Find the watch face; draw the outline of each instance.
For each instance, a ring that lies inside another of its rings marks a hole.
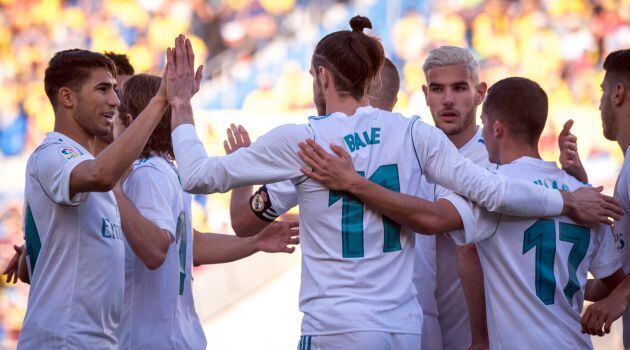
[[[257,212],[261,212],[265,210],[265,206],[268,199],[267,193],[265,192],[259,192],[254,195],[252,199],[251,205],[253,210]]]

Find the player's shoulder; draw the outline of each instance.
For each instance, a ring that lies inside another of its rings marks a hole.
[[[52,164],[49,162],[60,163],[69,161],[75,158],[86,156],[92,158],[92,155],[74,141],[62,134],[53,132],[47,134],[42,142],[32,153],[29,158],[29,162],[37,161],[40,162],[45,160],[47,164]]]
[[[263,136],[274,138],[285,139],[296,139],[303,140],[312,137],[312,132],[310,124],[283,124],[272,129]]]
[[[157,179],[170,178],[176,176],[176,172],[171,162],[160,156],[150,155],[152,156],[143,157],[134,162],[132,170],[128,178],[143,179]]]

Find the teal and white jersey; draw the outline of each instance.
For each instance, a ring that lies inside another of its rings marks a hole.
[[[184,189],[196,193],[224,192],[230,189],[246,185],[276,182],[291,179],[296,186],[300,211],[300,230],[302,255],[302,282],[300,296],[300,308],[304,313],[301,335],[321,335],[365,331],[420,334],[422,317],[412,281],[414,234],[371,210],[353,197],[332,191],[302,175],[299,169],[303,164],[297,156],[298,142],[312,137],[327,150],[330,143],[343,145],[351,155],[356,170],[376,183],[395,191],[416,195],[422,173],[435,182],[472,198],[492,209],[527,215],[558,215],[562,209],[562,199],[558,191],[533,191],[537,186],[526,182],[507,180],[479,167],[462,157],[441,131],[418,120],[370,107],[360,107],[351,118],[342,113],[334,113],[326,117],[311,118],[308,125],[283,125],[262,136],[250,146],[223,157],[208,157],[191,124],[181,125],[171,133]],[[532,206],[521,206],[524,200],[532,201]]]
[[[615,251],[615,244],[609,227],[601,224],[592,228],[578,225],[566,216],[548,216],[537,219],[528,219],[490,213],[475,206],[476,229],[450,234],[459,244],[476,242],[484,274],[484,280],[490,348],[497,349],[577,349],[592,348],[590,337],[581,333],[580,316],[583,307],[584,291],[588,270],[598,279],[612,275],[621,266]],[[509,164],[499,167],[498,172],[501,176],[525,180],[538,184],[540,188],[558,188],[573,191],[585,185],[556,167],[555,163],[527,157],[522,157]]]
[[[620,257],[624,272],[630,273],[630,246],[628,241],[630,238],[630,215],[626,214],[620,220],[615,222],[613,229],[617,249]],[[624,162],[620,173],[617,180],[614,193],[614,197],[620,202],[625,213],[630,213],[630,153],[627,148],[625,153]],[[623,338],[625,347],[630,349],[630,311],[627,309],[623,316],[624,334]]]
[[[436,245],[435,249],[437,270],[436,277],[436,297],[439,313],[439,318],[445,350],[454,349],[466,349],[471,346],[472,339],[467,302],[459,275],[458,261],[455,241],[445,235],[439,235],[435,237]],[[475,135],[464,145],[459,150],[460,154],[469,159],[474,163],[485,168],[496,169],[496,165],[490,164],[488,154],[482,135],[482,127],[478,125]],[[434,191],[439,192],[434,184],[433,186]]]
[[[70,178],[72,170],[80,163],[94,158],[86,149],[65,135],[55,132],[47,134],[43,142],[30,156],[27,164],[24,215],[25,221],[24,226],[27,260],[31,285],[28,300],[27,310],[20,335],[18,347],[28,349],[88,348],[95,349],[114,349],[117,345],[116,330],[120,322],[124,283],[124,247],[118,210],[113,194],[109,192],[80,193],[70,198]]]
[[[190,210],[191,206],[191,196],[183,191],[178,176],[176,167],[169,161],[159,156],[153,156],[138,160],[124,185],[124,191],[143,217],[171,234],[172,241],[163,264],[155,270],[150,271],[125,240],[125,286],[124,301],[121,324],[119,330],[120,349],[205,349],[206,339],[194,306],[191,283],[193,240]]]

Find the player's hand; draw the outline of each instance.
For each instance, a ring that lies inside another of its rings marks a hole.
[[[603,223],[611,226],[614,222],[610,219],[619,220],[624,213],[619,203],[615,198],[602,194],[603,186],[595,188],[588,188],[584,187],[572,192],[561,191],[564,201],[564,206],[563,213],[575,221],[581,224],[588,225]]]
[[[295,249],[294,245],[299,244],[299,235],[298,222],[286,222],[276,221],[267,226],[255,236],[257,250],[269,253],[293,253]]]
[[[202,74],[202,66],[199,66],[195,73],[194,66],[194,54],[190,40],[186,38],[182,33],[175,40],[175,47],[167,49],[167,63],[165,71],[165,94],[170,106],[189,103],[191,98],[199,89]]]
[[[338,191],[349,191],[352,187],[361,177],[355,172],[351,157],[342,147],[332,144],[330,145],[331,149],[335,154],[334,155],[327,152],[317,143],[310,139],[299,143],[300,150],[297,155],[313,169],[301,168],[302,173],[319,182],[330,189]]]
[[[224,147],[226,154],[230,154],[240,148],[245,148],[250,146],[251,142],[248,133],[244,127],[240,125],[236,126],[235,124],[231,124],[230,128],[227,129],[227,140],[224,141]]]
[[[626,298],[611,294],[610,296],[589,306],[585,312],[581,319],[582,333],[586,333],[592,335],[603,336],[606,334],[610,333],[610,329],[613,322],[622,316],[628,306]]]
[[[14,254],[7,265],[3,271],[2,275],[7,275],[7,283],[17,283],[18,277],[18,268],[20,257],[24,250],[24,245],[20,246],[14,245],[13,247],[15,251]]]
[[[562,130],[558,136],[558,144],[560,151],[560,158],[559,160],[562,167],[565,171],[580,181],[585,183],[588,182],[588,177],[579,157],[577,146],[577,137],[571,133],[571,128],[575,122],[570,118],[564,125]]]

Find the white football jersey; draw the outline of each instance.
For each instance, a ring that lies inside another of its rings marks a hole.
[[[18,347],[26,349],[69,348],[114,349],[117,344],[116,329],[120,322],[124,283],[124,249],[118,209],[112,192],[79,193],[70,198],[70,178],[72,170],[80,163],[94,158],[87,150],[70,138],[60,133],[54,132],[47,134],[43,142],[30,156],[27,164],[24,215],[25,221],[24,226],[27,260],[31,285],[28,300],[27,310],[20,335]]]
[[[550,216],[538,219],[529,219],[491,213],[476,208],[477,228],[450,234],[459,244],[476,242],[484,274],[484,279],[490,347],[496,349],[575,349],[592,348],[590,337],[581,333],[580,314],[583,306],[584,292],[588,270],[597,278],[603,278],[611,275],[621,267],[615,251],[614,239],[608,226],[599,225],[592,228],[578,225],[566,216]],[[509,164],[499,167],[498,173],[506,177],[525,180],[538,184],[541,189],[547,187],[573,191],[585,185],[556,167],[555,163],[527,157],[522,157]]]
[[[377,331],[399,333],[420,333],[422,316],[412,281],[414,234],[371,210],[353,197],[332,191],[302,175],[299,169],[303,164],[297,156],[299,142],[311,137],[327,150],[330,143],[341,145],[350,153],[356,170],[374,182],[395,191],[416,195],[422,173],[437,183],[477,200],[490,209],[526,215],[558,215],[562,209],[562,199],[558,191],[532,191],[536,186],[529,183],[501,178],[463,158],[441,131],[418,120],[369,107],[358,108],[354,116],[349,117],[342,113],[310,118],[308,125],[283,125],[260,137],[252,146],[222,157],[208,157],[191,124],[180,125],[172,134],[174,148],[185,190],[197,193],[224,192],[232,188],[292,179],[297,189],[300,212],[300,229],[302,256],[302,282],[300,296],[300,309],[304,312],[302,335],[320,335],[362,331]],[[524,200],[531,202],[531,206],[522,206]]]
[[[163,264],[155,270],[150,271],[125,240],[125,284],[124,303],[119,333],[120,349],[205,349],[206,339],[194,306],[191,281],[193,236],[190,218],[191,196],[183,191],[179,181],[176,166],[158,155],[138,160],[124,185],[125,193],[143,217],[171,234],[172,241]]]
[[[436,245],[435,249],[437,269],[436,278],[436,291],[435,295],[439,312],[439,318],[445,350],[454,349],[466,349],[470,346],[472,341],[469,315],[467,302],[459,275],[456,245],[452,239],[445,235],[439,235],[435,237]],[[477,126],[475,136],[459,149],[460,154],[482,167],[492,168],[488,158],[488,153],[482,135],[482,126]],[[497,165],[492,165],[495,170]]]
[[[616,221],[613,227],[613,231],[617,247],[624,272],[630,273],[630,246],[625,242],[630,236],[630,216],[626,214],[618,221]],[[616,183],[614,196],[621,204],[623,211],[630,214],[630,153],[626,150],[624,162]],[[624,331],[624,344],[628,349],[630,346],[630,311],[626,310],[623,317]]]
[[[292,181],[288,180],[264,185],[257,192],[263,189],[267,193],[269,204],[267,208],[264,204],[253,204],[251,208],[255,215],[264,220],[269,222],[273,221],[297,205],[298,201],[296,189]]]

